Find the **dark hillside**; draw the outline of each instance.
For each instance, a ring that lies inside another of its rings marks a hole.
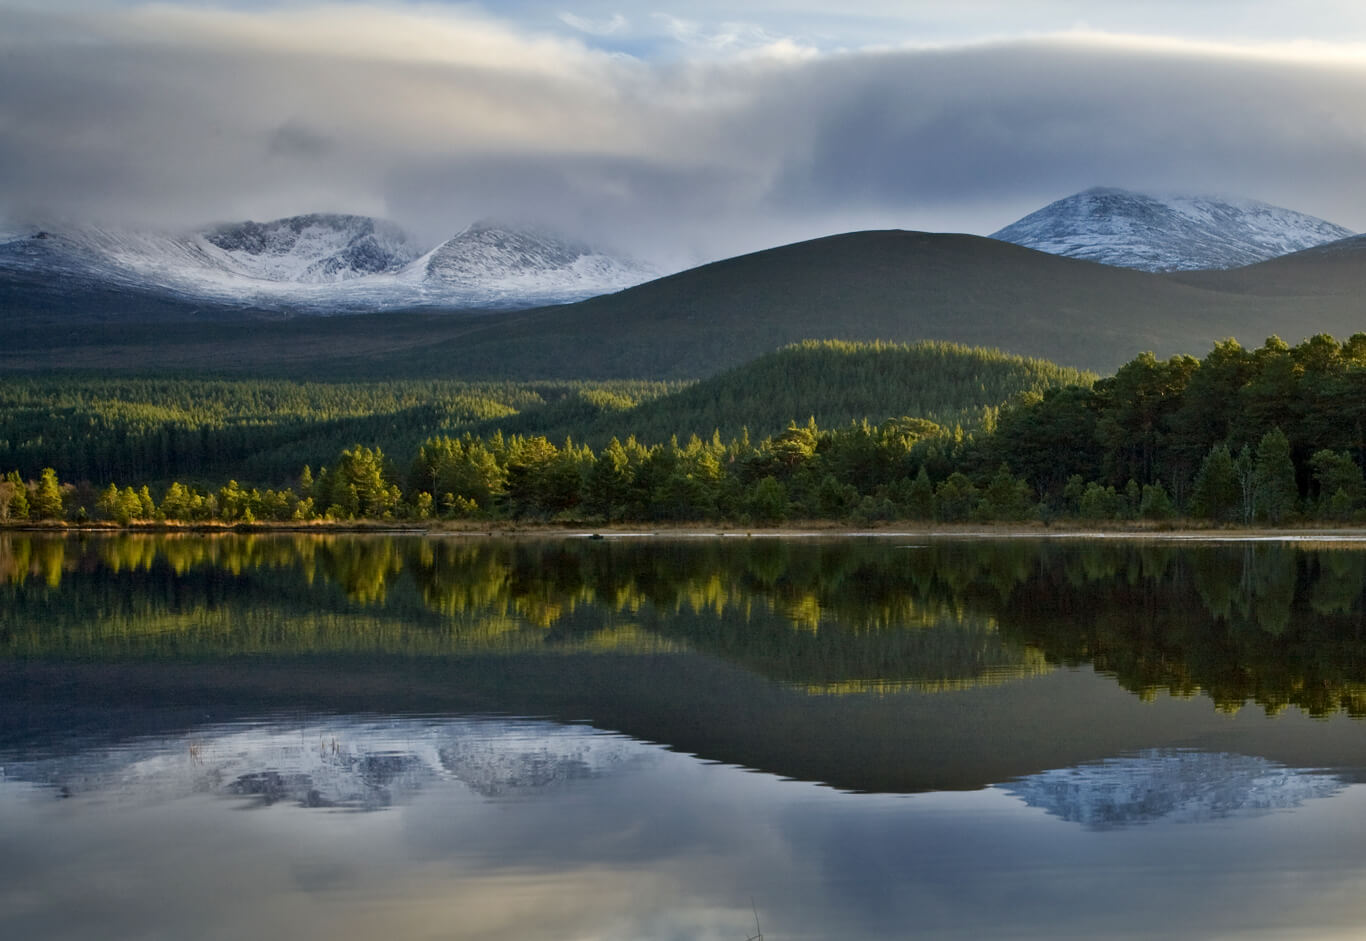
[[[1347,336],[1362,329],[1366,271],[1355,253],[1318,249],[1235,271],[1158,275],[1064,258],[977,236],[880,231],[833,236],[733,258],[577,304],[475,318],[415,312],[244,323],[102,324],[77,330],[33,329],[17,316],[0,321],[0,370],[55,369],[192,370],[339,380],[352,378],[573,379],[705,377],[807,337],[904,342],[935,340],[986,346],[1106,373],[1145,349],[1164,357],[1206,347],[1230,335],[1253,347],[1273,332],[1292,342],[1319,332]]]
[[[1154,316],[1153,311],[1176,311],[1183,322],[1211,301],[1209,293],[1171,284],[1154,275],[1052,256],[981,237],[891,231],[854,233],[795,244],[723,261],[567,307],[522,313],[404,360],[424,370],[443,362],[467,375],[490,375],[505,368],[522,375],[695,377],[707,375],[806,337],[907,342],[930,339],[992,346],[1090,368],[1115,366],[1140,349],[1183,345],[1171,335],[1172,315]]]
[[[1015,396],[1070,384],[1090,385],[1095,376],[1040,360],[1027,359],[986,349],[930,341],[911,345],[833,341],[807,341],[763,356],[681,390],[622,409],[593,389],[582,390],[579,396],[483,423],[479,430],[544,434],[556,441],[566,436],[599,447],[613,437],[635,436],[643,442],[662,442],[677,434],[681,441],[694,434],[705,439],[718,429],[724,440],[739,436],[746,428],[754,440],[780,432],[791,421],[804,422],[813,416],[821,427],[838,427],[866,419],[874,424],[904,416],[928,419],[944,426],[973,429],[992,424],[998,407]]]
[[[1169,276],[1192,287],[1264,297],[1311,297],[1321,299],[1338,299],[1344,304],[1356,303],[1357,312],[1366,312],[1360,301],[1366,294],[1366,236],[1355,236],[1245,267],[1223,271],[1190,272]],[[1336,332],[1345,337],[1353,332],[1340,329]],[[1356,329],[1366,329],[1366,318]]]

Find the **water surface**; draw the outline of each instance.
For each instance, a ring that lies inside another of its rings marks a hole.
[[[0,920],[20,937],[581,938],[944,938],[1354,938],[1366,912],[1366,632],[1363,627],[1366,551],[1285,543],[1208,544],[936,539],[473,540],[376,537],[126,536],[78,539],[0,535],[0,875]]]

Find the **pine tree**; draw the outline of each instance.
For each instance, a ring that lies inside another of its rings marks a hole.
[[[1327,449],[1321,449],[1313,454],[1310,461],[1319,490],[1319,514],[1327,518],[1341,520],[1348,519],[1356,508],[1360,506],[1366,485],[1361,469],[1346,451],[1337,452]]]
[[[1191,500],[1191,513],[1197,517],[1223,521],[1231,520],[1238,515],[1241,494],[1237,469],[1227,444],[1220,444],[1213,447],[1204,458],[1195,478]]]
[[[934,500],[933,487],[926,469],[922,464],[916,477],[909,488],[905,503],[907,515],[912,519],[928,521],[932,519],[934,514]]]
[[[1174,515],[1175,510],[1165,489],[1161,483],[1143,485],[1139,510],[1139,516],[1146,520],[1166,520]]]
[[[96,509],[104,519],[119,521],[120,492],[115,484],[111,483],[100,493],[96,503]]]
[[[64,518],[63,500],[60,484],[55,470],[49,467],[43,470],[32,500],[30,516],[36,520],[59,520]]]
[[[1278,426],[1263,436],[1258,446],[1254,473],[1257,490],[1255,504],[1255,515],[1277,525],[1293,512],[1298,493],[1296,483],[1294,466],[1291,458],[1289,441]]]
[[[144,485],[137,491],[137,495],[139,506],[139,514],[141,519],[148,520],[154,519],[156,515],[156,506],[149,489],[148,485]]]

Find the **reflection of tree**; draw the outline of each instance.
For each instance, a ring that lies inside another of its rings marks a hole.
[[[16,536],[0,535],[0,584],[24,584],[30,579],[36,579],[49,588],[56,588],[60,585],[64,569],[67,565],[67,543],[60,539],[34,539],[22,535]]]
[[[542,649],[693,649],[712,653],[775,679],[827,690],[957,685],[1044,668],[1041,659],[1001,640],[989,611],[1034,564],[1020,545],[965,555],[957,546],[907,552],[883,544],[835,541],[799,545],[770,539],[607,544],[584,541],[486,541],[324,537],[157,537],[123,535],[81,543],[41,539],[22,542],[26,556],[75,548],[53,633],[29,617],[5,640],[11,652],[90,656],[349,652],[440,653]],[[17,592],[15,611],[41,602],[28,592]]]
[[[1146,697],[1161,689],[1186,697],[1203,690],[1220,708],[1235,710],[1251,700],[1272,713],[1292,704],[1318,716],[1339,710],[1366,716],[1366,637],[1360,629],[1362,582],[1348,583],[1366,562],[1359,550],[1304,551],[1280,543],[1218,547],[1188,546],[1164,567],[1143,563],[1138,549],[1115,545],[1109,562],[1085,562],[1093,573],[1113,573],[1090,581],[1075,578],[1079,562],[1067,566],[1067,577],[1051,580],[1047,571],[1019,590],[1000,618],[1003,632],[1066,663],[1090,663],[1113,674],[1123,686]]]
[[[1093,664],[1139,695],[1207,693],[1225,710],[1253,701],[1272,711],[1294,704],[1318,715],[1340,709],[1366,715],[1366,632],[1362,629],[1366,552],[1267,543],[1222,546],[1124,542],[938,541],[907,547],[888,540],[693,539],[676,541],[490,540],[320,536],[133,536],[75,539],[10,534],[0,537],[0,649],[15,655],[106,657],[353,652],[438,655],[468,652],[691,649],[717,656],[774,679],[826,691],[953,687],[989,678],[1034,673],[1050,663]]]
[[[1322,615],[1350,615],[1354,608],[1359,609],[1363,588],[1366,584],[1366,553],[1325,552],[1315,555],[1318,577],[1314,580],[1309,595],[1310,605],[1315,612]]]
[[[342,588],[348,599],[363,605],[379,604],[385,601],[388,579],[403,570],[403,561],[392,539],[330,539],[326,546],[326,550],[317,554],[319,568],[327,579]]]

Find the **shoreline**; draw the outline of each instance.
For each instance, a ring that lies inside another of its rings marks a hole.
[[[160,522],[130,523],[0,522],[0,533],[24,533],[71,536],[128,535],[393,535],[427,537],[639,539],[750,538],[876,538],[1100,540],[1108,539],[1171,542],[1298,542],[1366,543],[1366,526],[1324,526],[1306,525],[1286,527],[1203,526],[1186,521],[1176,524],[1045,525],[1040,523],[939,524],[860,526],[821,521],[807,521],[775,526],[751,526],[684,524],[661,526],[617,524],[603,525],[498,522],[494,523],[361,521],[289,523],[190,523]]]

